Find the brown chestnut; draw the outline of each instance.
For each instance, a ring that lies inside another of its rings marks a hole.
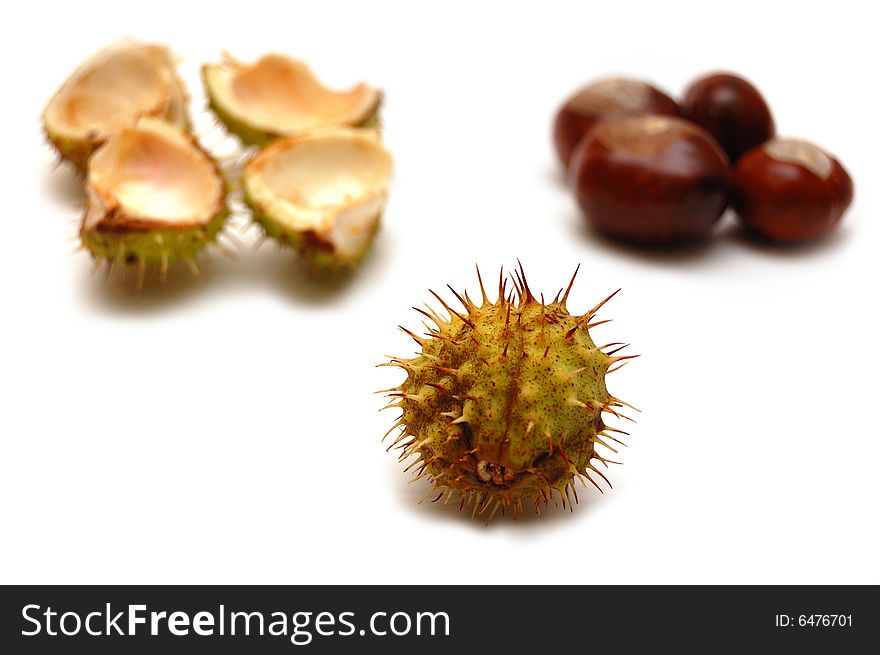
[[[572,154],[578,144],[599,119],[650,114],[660,114],[679,115],[680,111],[676,102],[667,95],[653,86],[644,82],[620,78],[609,78],[597,81],[581,89],[568,99],[557,113],[554,125],[554,141],[558,157],[564,167],[569,168]]]
[[[760,93],[751,83],[738,76],[725,73],[718,73],[703,77],[692,83],[686,91],[681,107],[683,116],[708,130],[716,139],[733,163],[745,152],[774,136],[775,126],[769,107]]]
[[[770,140],[746,153],[736,165],[733,178],[732,204],[741,222],[753,232],[770,240],[782,243],[793,243],[813,240],[826,235],[834,229],[851,203],[853,196],[853,181],[838,160],[817,146],[803,140],[778,138]]]
[[[622,241],[644,245],[670,245],[694,241],[707,236],[726,207],[728,195],[729,163],[723,151],[708,132],[686,120],[665,116],[643,116],[633,118],[605,120],[598,123],[579,146],[572,160],[572,176],[577,200],[588,223],[599,232]]]

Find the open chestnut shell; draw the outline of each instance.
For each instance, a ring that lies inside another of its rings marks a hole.
[[[607,236],[633,244],[666,246],[695,241],[707,236],[728,204],[729,164],[726,155],[707,131],[682,119],[666,116],[643,116],[632,118],[600,121],[592,130],[577,149],[572,162],[572,177],[576,198],[587,221],[595,230]]]

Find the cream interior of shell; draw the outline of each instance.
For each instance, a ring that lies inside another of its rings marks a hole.
[[[123,41],[101,52],[78,68],[51,100],[45,111],[44,120],[50,132],[76,139],[99,137],[131,125],[142,116],[163,115],[180,126],[186,123],[186,95],[175,77],[171,55],[164,47],[138,44],[131,41]]]
[[[117,207],[126,218],[176,225],[206,224],[218,214],[223,202],[223,182],[213,163],[181,130],[156,119],[143,119],[136,127],[124,130],[111,137],[94,155],[89,164],[87,184],[90,202],[84,223],[84,229],[90,229],[100,222],[109,207]]]
[[[252,65],[230,62],[205,67],[205,79],[215,100],[225,111],[244,124],[261,131],[290,136],[320,127],[339,125],[356,125],[365,119],[378,103],[379,91],[360,83],[349,91],[339,92],[326,88],[304,63],[279,55],[266,55]]]
[[[316,232],[332,243],[341,254],[355,254],[369,237],[386,201],[392,166],[391,156],[370,131],[344,130],[306,138],[279,142],[265,149],[249,166],[245,176],[245,184],[249,194],[273,220],[289,229]]]

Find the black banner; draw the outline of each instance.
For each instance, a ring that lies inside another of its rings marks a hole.
[[[423,586],[274,586],[268,587],[234,586],[170,587],[160,586],[3,587],[2,591],[0,653],[225,653],[335,653],[371,651],[414,654],[461,652],[514,653],[547,653],[572,646],[584,652],[608,647],[620,652],[714,652],[740,648],[755,652],[852,652],[876,649],[880,632],[880,604],[876,587],[807,586],[771,587],[677,586],[673,587]]]

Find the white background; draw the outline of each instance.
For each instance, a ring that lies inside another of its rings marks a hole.
[[[180,583],[513,582],[880,583],[878,531],[878,260],[877,22],[869,3],[541,3],[265,2],[82,2],[18,3],[2,21],[3,115],[0,365],[0,580],[7,582]],[[332,285],[307,279],[287,251],[243,249],[238,262],[209,256],[202,284],[181,270],[166,286],[135,296],[117,279],[106,285],[84,253],[71,254],[79,211],[67,169],[51,173],[52,154],[41,138],[39,116],[45,102],[78,63],[103,46],[124,35],[168,44],[180,54],[197,113],[203,113],[197,68],[226,50],[246,60],[273,49],[307,60],[328,83],[342,87],[362,79],[386,90],[386,141],[396,157],[396,176],[383,230],[370,258],[350,283]],[[429,300],[428,288],[476,289],[475,262],[489,278],[521,257],[534,290],[552,294],[583,264],[570,306],[582,312],[619,286],[624,290],[602,313],[615,321],[594,331],[598,341],[631,341],[643,357],[609,379],[611,391],[643,409],[606,495],[584,489],[575,512],[484,525],[449,507],[416,504],[426,487],[411,484],[379,440],[392,419],[372,391],[398,383],[400,371],[373,368],[387,354],[410,356],[414,344],[394,326],[420,327],[411,306]],[[676,95],[695,76],[720,67],[749,76],[769,98],[781,133],[809,138],[839,156],[856,180],[856,200],[840,232],[817,246],[783,252],[742,241],[727,216],[710,244],[686,255],[644,255],[602,242],[586,231],[559,178],[549,137],[553,111],[568,93],[591,78],[616,73],[648,78]]]

